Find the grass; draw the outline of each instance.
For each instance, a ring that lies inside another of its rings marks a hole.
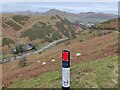
[[[8,38],[3,38],[2,43],[3,46],[6,45],[14,44],[15,43],[12,39]]]
[[[100,24],[98,24],[94,26],[90,27],[93,29],[97,29],[102,30],[100,29],[106,30],[104,29],[109,30],[118,30],[118,20],[120,20],[120,18],[116,18],[118,19],[114,19],[106,21]]]
[[[60,75],[58,71],[52,71],[54,72],[50,72],[42,74],[40,77],[27,80],[24,80],[18,83],[11,86],[12,89],[13,87],[16,88],[21,87],[19,88],[24,88],[24,87],[28,88],[32,87],[31,88],[37,87],[38,88],[43,88],[44,87],[45,88],[50,87],[48,88],[59,87],[61,86],[61,83],[59,79]]]
[[[52,25],[49,24],[49,26],[47,23],[39,21],[40,22],[36,23],[30,28],[26,31],[22,33],[24,34],[20,35],[23,37],[29,37],[30,40],[42,39],[47,42],[51,42],[55,40],[57,40],[63,37],[61,36],[63,35],[68,37],[73,36],[75,36],[75,31],[72,27],[72,24],[69,20],[60,18],[61,21],[55,23],[57,24],[55,25],[50,24]],[[53,20],[53,17],[50,18],[52,18]],[[51,19],[50,21],[52,21]],[[56,18],[55,16],[54,19],[55,17]]]
[[[112,56],[114,57],[109,57],[95,61],[91,61],[85,62],[78,64],[74,65],[76,66],[71,66],[71,77],[70,82],[71,84],[71,88],[89,88],[93,87],[100,88],[115,88],[119,85],[113,81],[115,81],[118,82],[117,73],[116,74],[117,68],[116,68],[118,65],[118,57],[116,56]],[[20,82],[15,83],[8,88],[61,88],[61,72],[57,71],[53,71],[51,72],[47,72],[43,74],[42,73],[39,77],[33,78],[32,78],[28,80],[18,81]]]
[[[6,55],[2,55],[1,54],[0,59],[8,58],[13,56],[13,54],[8,54]]]
[[[27,22],[30,17],[21,15],[16,15],[12,17],[12,19],[22,25],[26,24],[25,23],[26,20]]]
[[[25,37],[27,37],[28,36],[30,40],[41,39],[43,39],[48,42],[52,42],[53,41],[51,37],[50,39],[50,34],[55,33],[53,32],[52,31],[52,27],[51,26],[47,26],[45,23],[41,22],[40,21],[38,25],[37,22],[34,26],[33,24],[33,27],[29,29],[25,32],[24,32],[22,36]],[[58,38],[57,37],[57,39],[58,39]]]
[[[13,21],[11,20],[7,20],[9,21],[4,22],[15,30],[18,31],[21,29],[22,29],[20,25],[19,25]]]
[[[8,28],[8,27],[3,21],[2,23],[2,27],[4,28]]]
[[[62,19],[62,18],[60,18],[61,21],[56,23],[56,26],[58,30],[64,35],[68,37],[70,37],[70,33],[71,33],[72,36],[75,36],[75,31],[72,29],[71,24],[73,24],[70,21],[66,19]],[[66,25],[64,26],[64,25]],[[69,33],[69,32],[71,32]],[[66,27],[65,27],[66,26]]]
[[[114,75],[115,73],[114,74],[115,69],[118,65],[118,57],[116,56],[114,57],[110,57],[102,59],[98,61],[94,61],[85,63],[83,64],[79,64],[73,67],[71,72],[75,74],[74,75],[72,79],[71,80],[71,87],[86,88],[90,87],[101,88],[107,88],[116,87],[117,85],[112,81],[113,79],[117,82],[118,82],[117,80],[118,78]],[[76,82],[79,84],[74,84]]]
[[[78,37],[79,41],[84,41],[90,39],[92,39],[96,37],[100,37],[104,35],[106,35],[112,33],[112,32],[108,30],[104,31],[104,32],[93,29],[90,29],[79,33],[77,39]]]

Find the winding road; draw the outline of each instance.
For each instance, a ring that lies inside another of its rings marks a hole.
[[[62,38],[64,39],[60,39],[55,41],[51,43],[39,50],[34,51],[29,53],[27,53],[13,57],[10,57],[3,60],[1,61],[0,59],[0,64],[3,63],[13,60],[20,59],[26,56],[27,56],[38,53],[42,52],[54,46],[55,46],[61,42],[67,40],[69,38]]]

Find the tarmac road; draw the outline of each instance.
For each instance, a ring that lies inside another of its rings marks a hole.
[[[26,56],[32,55],[33,54],[42,52],[54,46],[56,46],[56,44],[57,44],[68,39],[69,38],[63,38],[65,39],[60,39],[55,41],[51,43],[39,50],[33,51],[34,52],[27,53],[20,55],[12,57],[10,57],[6,59],[2,59],[0,60],[0,64],[13,60],[20,59]]]

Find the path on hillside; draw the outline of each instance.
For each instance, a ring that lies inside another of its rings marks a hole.
[[[10,57],[6,59],[5,58],[3,62],[0,62],[0,63],[4,63],[8,61],[19,59],[24,58],[22,57],[28,56],[33,54],[42,52],[48,49],[53,47],[54,46],[55,46],[59,43],[68,39],[69,38],[62,38],[64,39],[60,39],[53,42],[42,48],[42,49],[31,52],[20,55],[14,56],[15,57]]]

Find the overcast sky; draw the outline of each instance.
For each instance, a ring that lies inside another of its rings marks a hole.
[[[29,10],[34,12],[38,11],[39,12],[43,12],[47,11],[51,9],[57,9],[62,10],[68,12],[76,13],[85,12],[89,12],[93,11],[91,12],[106,13],[110,13],[117,14],[118,12],[118,0],[104,0],[106,2],[98,2],[98,0],[93,0],[89,1],[91,2],[86,2],[89,0],[85,1],[87,0],[84,0],[84,3],[83,0],[74,0],[75,1],[77,2],[72,2],[74,1],[72,0],[64,0],[65,1],[67,1],[67,2],[53,2],[56,0],[44,0],[44,3],[43,1],[42,3],[43,0],[38,0],[40,1],[42,2],[37,2],[39,1],[37,0],[34,0],[34,1],[34,2],[30,2],[31,1],[33,1],[33,0],[11,0],[15,2],[12,2],[9,0],[5,0],[3,1],[2,2],[2,11],[5,12],[9,12],[24,11]],[[29,2],[22,2],[23,1],[29,1]],[[16,2],[17,1],[22,1],[20,2]],[[99,0],[99,1],[103,1],[101,0]],[[61,0],[60,1],[64,1]],[[76,1],[80,1],[78,2]]]
[[[120,0],[0,0],[0,1],[5,2],[89,2],[87,1],[92,2],[116,2],[120,1]]]

